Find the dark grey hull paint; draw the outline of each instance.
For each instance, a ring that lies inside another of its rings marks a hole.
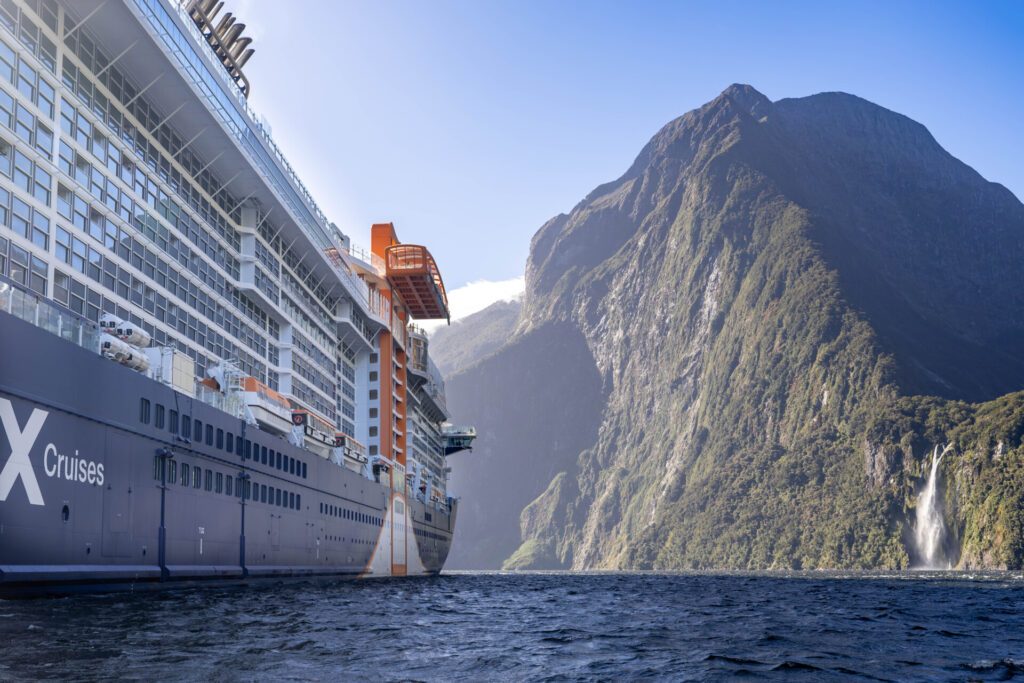
[[[38,489],[37,504],[30,502],[30,485],[15,462],[6,476],[16,476],[0,506],[0,593],[9,594],[100,585],[113,588],[214,579],[244,580],[270,576],[365,576],[380,535],[389,532],[383,525],[390,489],[295,446],[275,435],[260,431],[227,414],[10,315],[0,311],[0,410],[13,408],[15,434],[8,434],[9,418],[0,429],[0,464],[15,457],[15,440],[27,454]],[[306,478],[280,469],[195,438],[188,440],[140,421],[140,398],[165,407],[165,425],[173,411],[203,425],[251,441],[253,451],[276,453],[306,464]],[[421,560],[426,574],[439,573],[448,555],[457,509],[453,500],[450,515],[413,500],[409,505]],[[253,484],[300,497],[299,509],[239,497],[216,491],[216,474],[222,479],[248,476]],[[181,485],[180,474],[183,464],[203,470],[201,488]],[[171,484],[169,463],[161,477],[157,454],[165,448],[177,465],[179,480]],[[44,420],[33,442],[26,446],[33,420]],[[211,491],[206,488],[206,470],[215,479]]]

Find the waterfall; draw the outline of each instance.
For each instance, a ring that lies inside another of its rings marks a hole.
[[[952,448],[951,444],[946,446],[940,455],[937,445],[933,452],[930,473],[925,487],[920,494],[917,502],[915,535],[916,547],[921,564],[920,569],[950,569],[951,565],[946,553],[944,544],[946,532],[938,486],[939,466],[944,455]]]

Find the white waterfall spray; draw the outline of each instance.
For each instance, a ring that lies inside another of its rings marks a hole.
[[[938,446],[933,450],[930,474],[925,487],[920,494],[917,502],[915,535],[916,547],[923,569],[950,569],[951,564],[945,550],[944,540],[946,535],[946,528],[942,513],[938,487],[939,466],[944,455],[953,447],[949,443],[940,454]]]

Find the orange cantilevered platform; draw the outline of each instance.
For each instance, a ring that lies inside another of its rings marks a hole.
[[[450,319],[447,296],[440,272],[430,252],[424,246],[405,244],[396,244],[385,249],[386,276],[392,287],[399,295],[408,308],[413,317],[419,319]]]

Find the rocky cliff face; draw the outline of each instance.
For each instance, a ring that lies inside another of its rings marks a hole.
[[[465,503],[458,544],[474,550],[478,567],[507,560],[510,567],[636,568],[903,567],[914,563],[913,510],[934,444],[955,445],[943,462],[941,487],[953,561],[966,566],[1019,566],[1023,560],[1024,396],[1004,394],[1024,387],[1024,206],[1006,189],[985,179],[944,151],[921,125],[863,100],[837,92],[773,103],[749,86],[731,86],[712,102],[670,123],[652,139],[622,178],[597,188],[568,214],[550,220],[532,240],[523,308],[514,336],[485,360],[455,375],[448,384],[451,407],[490,437],[454,471]],[[506,527],[519,521],[518,538]]]

